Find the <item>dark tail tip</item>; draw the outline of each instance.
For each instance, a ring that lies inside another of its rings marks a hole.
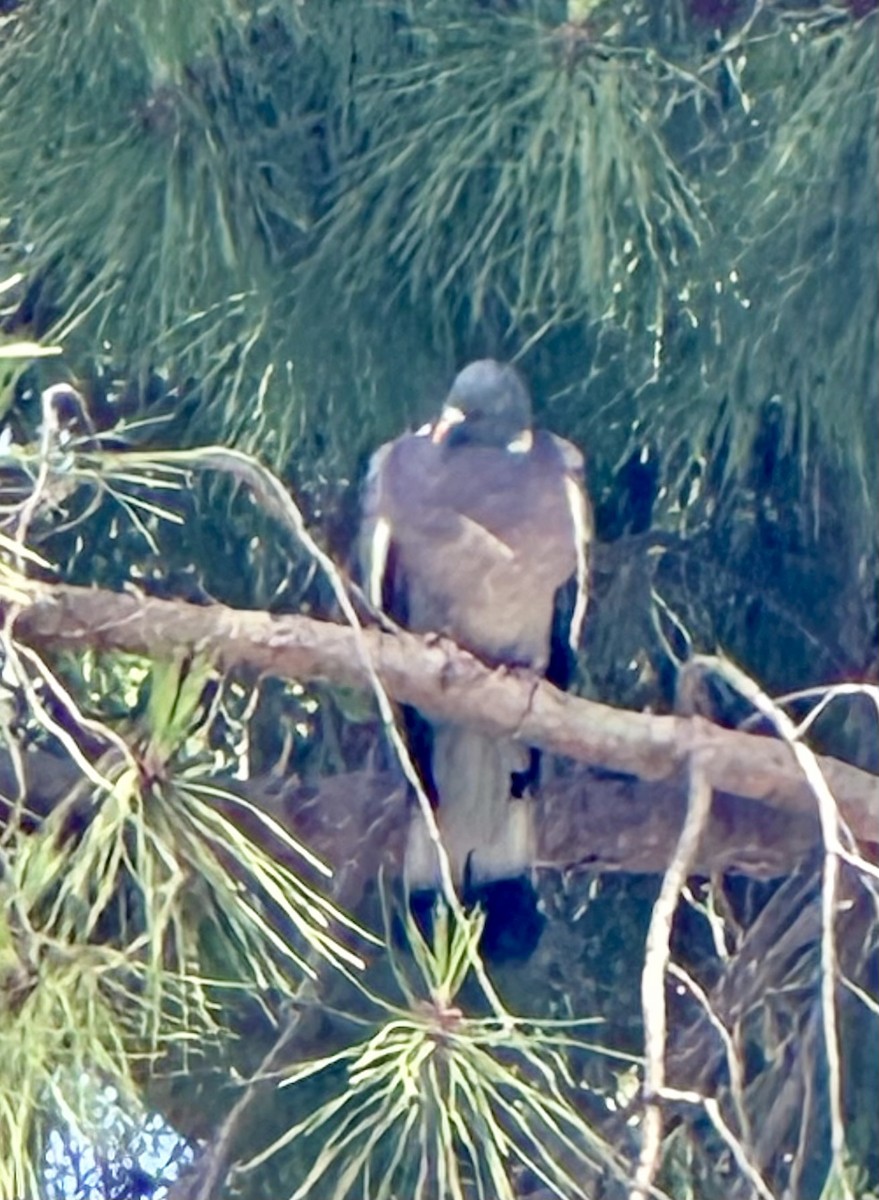
[[[533,953],[541,937],[547,919],[539,911],[537,893],[529,878],[524,874],[514,878],[466,886],[464,900],[468,909],[478,905],[485,911],[486,919],[480,944],[480,952],[487,963],[497,965],[526,961]],[[410,896],[410,910],[420,931],[427,939],[432,935],[433,913],[438,893],[431,889],[414,891]]]
[[[522,962],[530,958],[539,943],[546,921],[538,907],[538,896],[530,879],[525,874],[514,878],[495,881],[469,888],[466,898],[468,905],[480,904],[487,915],[480,946],[485,961],[495,964]]]

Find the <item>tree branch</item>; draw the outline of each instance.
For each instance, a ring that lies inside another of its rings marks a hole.
[[[390,695],[398,702],[412,704],[432,718],[466,724],[490,734],[510,735],[560,756],[654,784],[680,780],[694,750],[698,750],[707,781],[714,791],[745,798],[772,808],[811,817],[815,814],[815,799],[789,748],[779,740],[720,728],[699,717],[662,716],[624,711],[566,694],[522,671],[489,668],[444,638],[422,638],[404,631],[386,633],[374,628],[358,633],[350,628],[302,616],[278,616],[215,605],[205,606],[61,585],[30,584],[32,600],[15,613],[15,637],[34,645],[123,651],[157,657],[188,648],[208,654],[224,669],[243,667],[280,677],[323,680],[348,687],[368,688],[367,674],[355,640],[358,636]],[[850,830],[862,841],[879,843],[879,777],[827,756],[818,760]]]

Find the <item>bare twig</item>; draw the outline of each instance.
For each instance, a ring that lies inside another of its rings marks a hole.
[[[430,837],[436,850],[443,894],[461,928],[469,928],[471,923],[456,892],[449,858],[444,846],[435,815],[396,719],[391,699],[375,665],[365,640],[363,627],[338,567],[311,535],[299,507],[279,479],[256,459],[240,451],[222,447],[206,447],[190,451],[157,452],[140,456],[130,453],[124,455],[124,463],[130,467],[138,464],[218,470],[232,475],[252,491],[265,510],[293,534],[324,572],[352,633],[356,655],[377,702],[385,732],[395,752],[404,774],[415,795]],[[508,1024],[510,1019],[497,992],[488,976],[477,948],[477,937],[468,937],[468,953],[473,970],[498,1019]]]
[[[743,1064],[732,1035],[712,1006],[710,998],[692,976],[677,964],[671,961],[668,965],[668,973],[678,979],[697,1001],[723,1044],[730,1081],[730,1092],[744,1143],[750,1143],[750,1124],[745,1106],[744,1091]]]
[[[837,972],[834,926],[842,832],[850,834],[841,820],[836,802],[814,753],[799,740],[797,728],[784,711],[777,706],[744,671],[724,659],[704,658],[693,661],[706,670],[716,671],[753,704],[773,725],[790,748],[816,799],[824,844],[824,859],[822,889],[821,976],[822,1020],[827,1063],[831,1135],[832,1172],[838,1178],[844,1200],[854,1200],[848,1184],[845,1169],[845,1129],[842,1099],[842,1071],[839,1047],[836,1001],[835,995]]]
[[[647,1200],[660,1161],[662,1134],[661,1092],[665,1084],[665,1059],[667,1024],[666,986],[665,977],[669,966],[672,923],[689,870],[710,811],[712,792],[698,757],[694,755],[691,767],[688,811],[674,856],[664,876],[659,895],[653,907],[648,934],[641,984],[646,1060],[644,1084],[645,1113],[642,1131],[642,1149],[629,1200]]]
[[[663,1088],[661,1095],[662,1099],[696,1105],[704,1110],[716,1131],[729,1148],[739,1167],[756,1193],[764,1200],[775,1200],[773,1194],[749,1160],[742,1145],[722,1117],[717,1101],[712,1097],[703,1096],[698,1093],[669,1088]]]

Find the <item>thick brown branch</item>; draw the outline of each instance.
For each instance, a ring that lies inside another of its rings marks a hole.
[[[571,759],[652,781],[677,779],[695,747],[712,789],[799,813],[813,813],[816,802],[789,749],[778,740],[719,728],[706,720],[628,712],[568,695],[522,672],[490,669],[448,641],[369,629],[361,633],[344,626],[300,616],[275,617],[262,612],[234,610],[220,605],[200,607],[180,602],[64,586],[34,588],[34,601],[16,616],[15,634],[28,643],[121,650],[155,657],[188,647],[208,653],[224,668],[246,667],[280,677],[322,680],[363,689],[369,685],[362,655],[368,654],[392,698],[416,706],[431,717],[464,723],[497,735],[515,733],[525,742]],[[879,778],[826,756],[819,761],[848,826],[862,840],[879,843]]]

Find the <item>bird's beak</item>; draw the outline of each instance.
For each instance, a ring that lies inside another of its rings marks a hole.
[[[445,406],[433,428],[431,439],[433,443],[438,445],[442,443],[452,428],[465,420],[465,413],[457,406],[449,404]]]

